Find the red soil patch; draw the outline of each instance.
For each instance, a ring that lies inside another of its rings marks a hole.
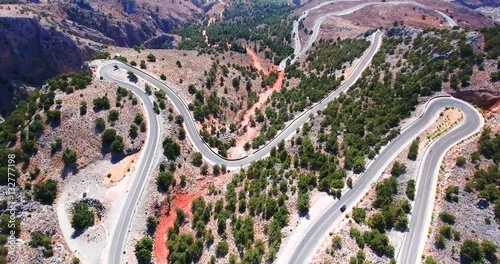
[[[243,154],[242,152],[244,144],[248,142],[257,136],[259,131],[259,127],[250,127],[249,125],[251,118],[254,114],[257,108],[265,108],[267,101],[274,91],[279,91],[281,88],[283,80],[285,76],[285,71],[279,71],[277,80],[275,82],[271,88],[260,94],[257,102],[249,109],[244,114],[240,123],[240,127],[246,127],[246,131],[238,135],[236,142],[236,146],[230,149],[228,153],[229,157],[239,157]],[[254,66],[258,71],[263,71],[266,76],[272,71],[278,71],[278,66],[273,66],[267,70],[263,70],[260,60],[256,54],[254,53],[252,49],[247,48],[247,54],[252,58]]]
[[[179,194],[175,195],[174,199],[171,205],[171,209],[168,214],[168,206],[163,206],[161,213],[160,221],[156,229],[153,249],[153,253],[155,257],[158,264],[167,264],[168,250],[166,246],[167,239],[167,232],[168,228],[173,227],[173,225],[177,215],[176,216],[175,208],[179,208],[187,212],[191,212],[190,206],[192,201],[199,197],[204,193],[201,191],[196,194],[192,195],[188,194]]]

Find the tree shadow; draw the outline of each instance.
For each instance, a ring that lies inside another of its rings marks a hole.
[[[78,168],[76,164],[77,163],[69,165],[64,166],[61,172],[61,175],[62,179],[66,179],[68,175],[74,174],[72,175],[74,175],[78,173]]]
[[[86,229],[74,229],[74,231],[71,235],[71,239],[75,239],[77,238],[84,233]]]

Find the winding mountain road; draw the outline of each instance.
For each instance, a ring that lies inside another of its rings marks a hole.
[[[429,102],[423,115],[414,123],[403,131],[399,135],[380,151],[379,155],[368,165],[365,171],[353,185],[352,189],[344,192],[341,199],[329,206],[318,218],[314,219],[310,227],[303,236],[300,243],[291,242],[291,247],[286,246],[282,249],[284,253],[278,258],[277,263],[307,263],[318,249],[322,242],[326,239],[331,228],[340,222],[362,198],[369,189],[374,181],[381,175],[384,170],[419,134],[436,121],[442,109],[446,107],[456,107],[464,113],[464,118],[459,124],[436,141],[430,146],[423,157],[417,182],[417,194],[410,226],[410,232],[405,241],[403,248],[400,252],[400,263],[417,263],[416,257],[420,256],[423,249],[423,243],[427,234],[426,227],[430,221],[430,216],[432,212],[432,206],[434,199],[433,191],[436,185],[433,179],[437,177],[437,171],[446,151],[458,142],[477,132],[482,126],[482,117],[476,109],[466,102],[450,97],[438,97]],[[339,207],[346,205],[346,210],[342,213]]]
[[[443,136],[434,141],[424,152],[419,168],[416,184],[416,196],[409,227],[409,233],[406,235],[398,255],[398,263],[407,264],[418,263],[421,258],[427,235],[428,227],[430,225],[440,165],[446,152],[453,146],[462,140],[480,131],[484,124],[483,118],[479,112],[469,104],[461,100],[450,98],[438,99],[439,103],[430,105],[422,118],[429,118],[425,116],[429,113],[435,113],[445,106],[455,107],[461,110],[464,115],[464,118],[459,125],[455,127]]]
[[[306,10],[302,14],[297,20],[293,22],[292,37],[294,41],[294,53],[280,63],[280,68],[285,70],[287,61],[292,64],[296,62],[301,57],[309,50],[317,39],[320,29],[322,23],[329,18],[337,16],[342,16],[350,14],[369,6],[380,5],[396,5],[407,4],[417,6],[421,8],[430,9],[426,6],[416,2],[408,1],[373,2],[364,3],[342,10],[323,14],[316,19],[312,28],[312,33],[308,38],[304,47],[302,49],[302,46],[299,35],[299,22],[307,17],[310,12],[331,4],[345,2],[359,2],[362,0],[333,0],[329,1],[326,1]],[[458,24],[449,16],[440,11],[431,9],[447,21],[451,27],[458,26]]]
[[[189,139],[195,149],[203,154],[204,159],[213,164],[223,164],[232,169],[238,169],[269,155],[270,150],[282,140],[290,138],[314,114],[351,87],[355,83],[381,46],[382,32],[377,30],[370,38],[372,43],[351,74],[339,88],[298,116],[292,121],[272,140],[253,154],[237,159],[229,159],[222,157],[212,150],[201,138],[194,123],[194,119],[188,107],[170,85],[144,71],[117,61],[105,61],[98,68],[99,75],[105,79],[112,81],[136,94],[143,103],[146,110],[148,122],[148,136],[146,144],[140,155],[135,172],[119,217],[112,231],[106,254],[107,263],[121,263],[129,228],[135,209],[148,178],[157,159],[161,142],[161,127],[159,119],[153,111],[152,100],[141,87],[124,79],[122,75],[115,74],[117,68],[132,72],[153,87],[164,91],[180,115],[184,116],[184,125]],[[433,99],[427,106],[427,110],[420,119],[384,148],[374,161],[369,164],[366,171],[355,183],[352,190],[345,192],[340,201],[328,207],[304,235],[298,247],[292,247],[284,257],[281,253],[277,263],[306,263],[324,239],[329,228],[340,220],[343,215],[338,209],[345,203],[348,212],[369,189],[371,184],[391,161],[422,131],[436,119],[440,109],[446,106],[454,106],[460,108],[466,115],[462,123],[437,141],[429,149],[434,148],[434,154],[426,154],[422,164],[431,168],[440,161],[445,151],[462,138],[479,129],[482,123],[482,119],[475,109],[466,103],[452,98],[451,97]],[[298,22],[294,22],[294,55],[291,61],[294,62],[309,50],[317,37],[321,23],[329,17],[348,14],[370,5],[384,3],[366,3],[345,10],[323,15],[316,20],[312,33],[303,49],[298,36]],[[420,194],[432,188],[432,180],[418,180],[417,198],[415,210],[427,216],[432,204]],[[412,217],[411,230],[425,230],[426,218]],[[410,251],[415,249],[420,250],[422,242],[417,233],[410,232],[409,237],[414,237],[415,242],[406,246]],[[310,11],[335,2],[357,1],[359,0],[340,0],[325,2],[306,11],[299,19],[305,18]],[[415,254],[400,253],[400,259],[413,261]],[[436,174],[433,170],[426,169],[423,173]],[[392,4],[405,3],[416,4],[412,2],[388,2]],[[286,59],[279,66],[285,67]]]
[[[132,72],[153,87],[164,91],[176,110],[184,117],[184,127],[193,146],[197,151],[201,152],[205,160],[213,164],[223,164],[232,169],[238,169],[248,165],[253,162],[268,156],[272,148],[278,145],[281,140],[285,140],[293,136],[302,125],[309,120],[310,116],[316,114],[318,110],[324,109],[328,103],[338,97],[341,93],[346,91],[355,83],[376,53],[380,46],[383,33],[377,30],[370,38],[371,44],[351,74],[339,88],[298,116],[292,121],[272,140],[251,155],[237,159],[224,158],[212,150],[202,139],[197,129],[192,115],[187,105],[169,85],[146,72],[121,62],[112,60],[103,62],[98,69],[99,75],[105,79],[112,81],[138,95],[145,107],[149,124],[149,134],[145,150],[141,152],[141,158],[145,155],[155,156],[158,152],[157,147],[161,145],[158,135],[161,130],[157,116],[153,111],[151,100],[138,85],[123,78],[123,74],[116,74],[116,67],[123,70]],[[135,206],[138,202],[152,168],[155,159],[150,156],[139,159],[139,168],[134,173],[134,180],[129,189],[129,193],[121,210],[122,212],[115,229],[111,231],[111,241],[108,251],[108,263],[119,263],[122,255],[127,238],[128,230],[134,214]]]

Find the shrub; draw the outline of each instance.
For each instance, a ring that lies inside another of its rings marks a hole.
[[[441,212],[439,215],[440,219],[445,223],[452,225],[455,224],[455,217],[454,215],[447,212]]]
[[[87,112],[87,102],[83,101],[81,101],[80,104],[80,115],[85,115]]]
[[[66,148],[63,153],[62,155],[62,159],[64,163],[67,166],[76,163],[77,159],[77,154],[75,151],[68,148]]]
[[[119,118],[119,111],[112,109],[114,110],[110,110],[108,116],[108,120],[111,121],[117,121]]]
[[[34,248],[42,246],[46,248],[46,249],[50,249],[52,244],[52,239],[48,236],[44,235],[42,232],[38,231],[35,231],[30,234],[31,238],[31,240],[29,243],[30,247],[36,247]]]
[[[484,260],[485,255],[481,246],[479,243],[473,240],[469,239],[465,240],[461,246],[461,252],[460,254],[462,259],[467,263],[483,263],[483,258]]]
[[[218,257],[223,257],[227,255],[229,247],[228,243],[226,241],[222,241],[218,243],[216,249],[216,253]]]
[[[456,161],[456,165],[460,167],[464,166],[466,163],[466,158],[464,156],[460,156],[458,157],[457,157]]]
[[[155,62],[156,61],[156,57],[152,54],[151,53],[147,55],[147,60],[150,62]]]
[[[47,118],[47,123],[49,123],[55,125],[60,123],[61,119],[61,112],[58,110],[50,110],[46,112]]]
[[[54,180],[51,179],[44,181],[35,185],[34,188],[34,198],[44,204],[52,204],[55,199],[57,195],[57,188],[58,182]]]
[[[135,244],[135,255],[137,260],[139,264],[147,264],[151,263],[152,254],[153,246],[153,241],[149,236],[145,236]]]
[[[129,136],[132,138],[136,138],[138,134],[139,127],[135,124],[131,124],[129,130]]]
[[[109,100],[107,96],[102,96],[104,97],[98,97],[93,100],[93,104],[95,109],[98,111],[104,109],[108,109],[110,108],[110,104]]]
[[[412,179],[407,182],[406,194],[409,200],[414,200],[415,196],[415,188],[416,188],[415,184],[415,180]]]
[[[486,258],[492,262],[494,262],[496,259],[495,253],[496,253],[498,246],[494,243],[488,240],[484,240],[481,242],[481,246]]]
[[[103,131],[105,129],[106,125],[105,120],[102,118],[97,118],[95,121],[95,129],[100,130],[98,131]]]
[[[352,212],[353,218],[357,223],[363,223],[365,221],[366,215],[366,209],[358,207],[354,207]]]
[[[143,116],[141,115],[143,114],[137,113],[134,118],[134,122],[136,125],[140,125],[144,120]]]
[[[406,168],[405,164],[400,163],[396,161],[393,166],[391,170],[391,175],[394,177],[398,177],[406,172]]]
[[[202,165],[203,161],[203,157],[201,153],[199,152],[195,152],[194,154],[193,152],[192,160],[192,164],[198,167],[200,167]]]
[[[157,226],[159,222],[159,221],[156,217],[150,216],[148,216],[147,221],[147,230],[148,234],[154,234]]]
[[[116,136],[116,137],[113,141],[111,145],[111,151],[114,153],[122,153],[124,151],[124,147],[123,138],[120,136]]]
[[[446,245],[446,241],[445,237],[441,234],[437,234],[435,237],[435,241],[434,243],[437,249],[444,249]]]
[[[458,186],[449,186],[446,190],[445,195],[445,199],[449,202],[458,202],[458,198],[459,188]]]
[[[116,139],[117,135],[116,130],[112,129],[107,129],[102,133],[101,138],[103,144],[110,144]]]
[[[169,189],[171,185],[172,185],[175,183],[175,179],[173,173],[168,171],[163,171],[165,172],[160,172],[156,180],[157,187],[160,191],[164,192],[168,192]]]
[[[164,154],[167,158],[171,160],[175,160],[180,154],[180,145],[175,142],[172,138],[168,137],[166,137],[163,142],[162,145],[164,150]]]
[[[419,138],[417,137],[412,143],[409,150],[407,158],[411,160],[416,160],[417,156],[418,156]]]
[[[73,205],[71,223],[71,225],[74,229],[79,230],[84,230],[89,227],[94,225],[94,217],[95,219],[94,213],[87,203],[83,202],[78,202]]]

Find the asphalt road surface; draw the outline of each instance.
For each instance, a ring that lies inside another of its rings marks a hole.
[[[331,4],[342,2],[358,2],[361,0],[332,0],[330,1],[323,2],[303,12],[303,14],[293,23],[292,36],[294,40],[294,49],[293,58],[292,55],[280,62],[280,68],[285,69],[287,61],[293,64],[310,49],[317,38],[319,33],[321,24],[327,19],[336,16],[342,16],[350,14],[369,6],[378,5],[393,5],[408,4],[420,7],[426,9],[430,9],[422,4],[410,1],[375,2],[364,3],[342,10],[323,14],[316,19],[312,29],[312,33],[309,37],[304,47],[301,46],[298,27],[300,21],[306,18],[309,14],[309,12]],[[449,23],[451,27],[458,26],[458,25],[452,18],[440,11],[433,10],[445,19]]]
[[[310,227],[305,233],[300,243],[288,254],[283,254],[282,258],[277,260],[277,263],[307,263],[327,236],[332,227],[345,218],[345,214],[351,211],[352,207],[356,205],[370,188],[372,183],[376,180],[395,157],[402,151],[423,131],[437,119],[441,109],[453,106],[463,111],[464,117],[460,124],[440,138],[427,149],[432,155],[425,155],[422,161],[417,188],[416,200],[410,225],[410,233],[405,240],[404,246],[400,253],[400,263],[417,263],[415,256],[420,256],[427,233],[426,228],[426,219],[432,212],[432,204],[435,196],[429,192],[434,188],[432,177],[437,177],[437,170],[444,154],[448,149],[459,141],[478,131],[482,124],[482,117],[472,106],[467,103],[451,97],[439,97],[430,101],[425,112],[419,119],[383,148],[378,156],[367,166],[366,170],[354,184],[352,189],[343,193],[341,199],[325,210],[321,216],[314,220]],[[345,204],[346,209],[343,214],[339,208]]]
[[[440,103],[436,104],[431,104],[422,118],[430,118],[427,116],[434,112],[438,112],[443,106],[452,106],[461,110],[464,115],[464,120],[444,136],[439,138],[434,142],[425,150],[419,169],[416,185],[417,186],[415,199],[409,226],[409,231],[404,240],[398,258],[398,263],[405,264],[419,263],[422,255],[431,219],[436,190],[439,168],[445,153],[453,146],[462,140],[479,131],[483,124],[483,117],[469,104],[459,100],[450,98],[446,100],[439,99]]]
[[[135,84],[114,75],[115,67],[134,72],[139,77],[155,88],[163,90],[178,112],[185,118],[184,127],[191,142],[196,150],[202,153],[204,159],[213,164],[224,164],[231,169],[237,169],[248,165],[252,162],[266,157],[270,151],[274,147],[282,140],[286,140],[295,134],[297,129],[309,120],[309,115],[314,115],[342,93],[347,91],[357,80],[368,65],[380,46],[381,42],[382,32],[378,31],[371,36],[373,42],[353,72],[341,86],[327,97],[311,107],[297,117],[271,141],[259,150],[248,156],[237,159],[227,159],[217,154],[204,142],[196,128],[193,117],[187,106],[170,86],[146,72],[117,61],[106,61],[100,66],[98,71],[103,78],[114,81],[122,87],[132,91],[139,96],[146,110],[148,121],[148,139],[139,159],[134,179],[122,208],[122,212],[117,224],[111,233],[111,242],[108,253],[109,254],[108,263],[119,263],[124,249],[130,224],[132,220],[136,205],[140,197],[159,152],[161,128],[158,119],[153,111],[153,106],[150,98],[145,94],[143,89]],[[318,246],[322,240],[318,240],[318,233],[314,230],[322,230],[329,227],[334,221],[339,219],[338,208],[341,203],[337,203],[320,217],[321,221],[308,231],[301,243],[301,247],[291,253],[291,263],[303,263],[315,251],[308,250]],[[321,23],[329,17],[349,14],[374,3],[365,3],[348,9],[323,15],[316,20],[313,28],[313,32],[303,50],[298,35],[298,22],[295,22],[293,31],[294,37],[294,62],[307,51],[311,48],[312,44],[317,38]],[[384,170],[378,165],[368,166],[367,172],[358,181],[355,188],[359,191],[350,191],[341,199],[350,202],[348,209],[350,210],[355,199],[349,197],[361,197],[368,189],[370,183],[377,174],[370,174],[370,170]],[[317,9],[325,5],[337,2],[355,2],[359,0],[336,0],[325,2],[306,11],[298,20],[305,18],[311,10]],[[392,160],[382,155],[385,151],[376,158],[382,162],[372,162],[376,164],[383,162],[388,164]],[[453,19],[438,11],[452,26],[456,24]],[[398,141],[408,144],[407,138],[400,136],[394,142]],[[419,5],[412,2],[391,2],[387,4],[409,3]],[[284,68],[285,60],[279,65]],[[434,101],[444,102],[445,98]],[[391,143],[387,148],[396,145]],[[364,187],[363,192],[358,192]]]
[[[161,128],[159,120],[153,110],[153,106],[152,101],[144,91],[144,90],[132,85],[123,84],[123,87],[128,89],[138,96],[144,107],[147,115],[148,128],[155,128],[153,129],[148,129],[147,141],[136,163],[137,165],[133,172],[133,182],[130,188],[127,190],[128,194],[122,207],[120,216],[114,230],[111,231],[112,240],[108,246],[109,258],[107,263],[120,263],[120,259],[126,240],[129,226],[133,216],[137,202],[147,182],[148,176],[156,162],[156,157],[159,152],[161,136]],[[110,73],[115,69],[100,70],[100,75],[104,78],[112,80]],[[109,62],[104,62],[103,66],[109,64]]]
[[[98,72],[104,79],[112,81],[138,95],[146,108],[149,125],[148,130],[151,136],[148,136],[146,148],[141,154],[147,156],[138,161],[139,166],[136,172],[131,186],[121,213],[116,228],[112,230],[108,254],[108,263],[120,263],[121,257],[124,250],[131,221],[137,204],[155,160],[154,155],[158,152],[157,148],[161,145],[159,135],[161,128],[153,110],[151,100],[145,93],[144,89],[114,73],[116,70],[115,66],[121,69],[132,72],[155,88],[163,90],[180,115],[184,116],[184,127],[191,142],[196,150],[202,153],[204,159],[213,164],[225,164],[228,168],[237,169],[248,165],[252,162],[268,156],[271,148],[276,146],[282,140],[286,140],[295,134],[297,129],[309,120],[310,115],[316,114],[318,110],[325,108],[329,102],[338,97],[342,92],[346,92],[357,80],[368,65],[380,46],[383,33],[378,31],[371,36],[372,43],[346,81],[326,98],[308,109],[293,120],[275,138],[253,154],[239,159],[227,159],[214,152],[202,139],[195,125],[194,120],[187,106],[172,88],[148,73],[118,61],[105,61],[99,67]]]

